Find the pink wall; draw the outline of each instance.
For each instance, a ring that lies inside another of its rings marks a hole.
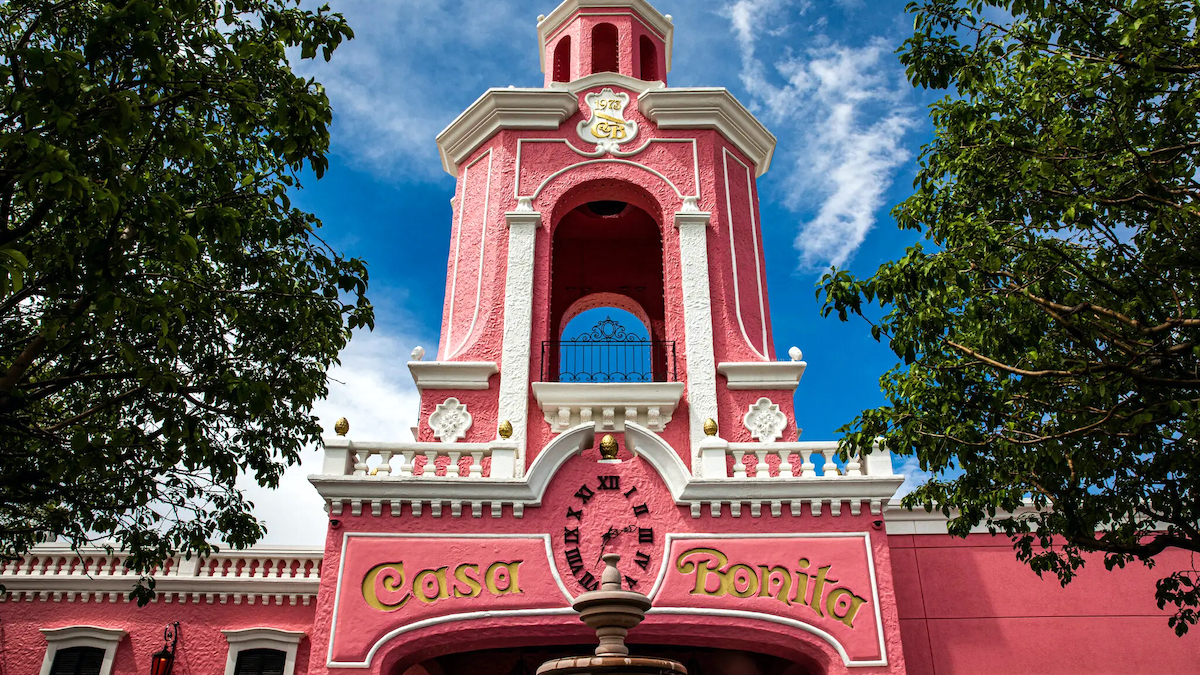
[[[1081,574],[1064,589],[1052,576],[1042,579],[1016,560],[1008,538],[979,534],[962,539],[936,535],[889,536],[904,651],[909,675],[1052,673],[1060,675],[1126,675],[1130,673],[1200,673],[1200,639],[1194,634],[1179,639],[1167,625],[1167,613],[1155,607],[1154,581],[1169,570],[1191,565],[1187,555],[1176,552],[1163,554],[1155,571],[1136,563],[1123,570],[1106,571],[1099,556],[1091,556]]]
[[[309,671],[309,656],[315,606],[264,604],[234,604],[231,599],[227,604],[156,602],[139,609],[135,603],[19,601],[0,602],[0,671],[5,675],[39,675],[48,644],[39,629],[84,625],[125,630],[128,634],[118,645],[112,675],[143,675],[149,672],[151,655],[163,647],[163,628],[175,620],[181,623],[173,675],[222,675],[225,671],[229,643],[220,631],[264,627],[303,632],[309,635],[300,642],[295,675],[306,675]]]

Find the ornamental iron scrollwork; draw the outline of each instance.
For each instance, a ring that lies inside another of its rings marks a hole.
[[[611,383],[675,381],[675,341],[652,340],[629,330],[611,317],[606,317],[589,330],[569,340],[542,342],[542,381]]]

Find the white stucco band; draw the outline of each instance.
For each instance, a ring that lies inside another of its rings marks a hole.
[[[239,652],[257,649],[271,649],[285,653],[286,657],[282,675],[293,675],[299,643],[305,635],[303,632],[282,630],[273,628],[252,628],[239,630],[222,630],[229,644],[225,675],[234,675]]]
[[[127,634],[124,630],[103,628],[92,626],[72,626],[54,629],[40,629],[48,644],[41,669],[40,675],[49,675],[58,651],[76,647],[89,647],[103,650],[105,655],[98,675],[111,675],[117,647],[120,642]]]
[[[675,214],[675,226],[679,233],[680,257],[688,387],[690,443],[695,449],[704,437],[703,424],[709,417],[719,422],[716,392],[716,369],[712,320],[710,286],[707,250],[707,232],[712,214],[704,212],[680,212]],[[700,475],[700,462],[694,449],[692,467],[694,475]]]
[[[517,446],[516,477],[523,477],[528,433],[528,406],[532,329],[532,311],[536,233],[543,223],[541,214],[534,211],[506,212],[506,221],[509,232],[504,309],[504,321],[499,394],[499,420],[509,420],[514,430],[512,440]]]

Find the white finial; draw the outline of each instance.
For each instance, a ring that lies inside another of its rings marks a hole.
[[[546,18],[544,14],[538,15],[537,22],[539,24],[543,22],[544,22],[545,18]]]
[[[511,84],[506,88],[511,89],[515,89],[515,85]]]
[[[794,346],[789,349],[789,355],[792,361],[797,362],[802,360],[803,356],[802,351],[798,347]]]
[[[420,346],[416,346],[411,353],[411,360],[416,361],[420,361],[424,359],[425,353],[425,349]]]
[[[673,23],[673,17],[671,14],[667,14],[666,16],[665,14],[665,18],[669,23]]]

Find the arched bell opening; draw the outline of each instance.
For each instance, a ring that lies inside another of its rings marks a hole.
[[[631,653],[644,657],[655,657],[672,659],[685,665],[690,675],[823,675],[825,671],[812,664],[795,662],[780,656],[741,650],[686,646],[649,644],[645,645],[631,645]],[[596,645],[581,645],[521,647],[464,652],[436,657],[415,665],[394,675],[533,675],[541,664],[549,660],[591,654]]]
[[[551,259],[550,338],[543,345],[541,380],[548,381],[627,382],[676,381],[674,345],[666,336],[662,230],[660,222],[637,203],[643,201],[628,194],[608,194],[598,189],[561,216],[553,231]],[[563,330],[585,312],[592,323],[588,326],[579,325],[571,332]],[[611,316],[600,316],[607,307]]]
[[[609,72],[619,72],[619,33],[617,27],[608,23],[600,23],[593,28],[591,37],[592,43],[592,73]]]
[[[657,50],[653,41],[648,36],[642,35],[639,41],[639,52],[640,60],[639,79],[646,81],[654,81],[659,79]]]
[[[554,50],[553,67],[553,81],[558,82],[571,82],[571,63],[572,59],[571,36],[567,35],[560,39]]]

